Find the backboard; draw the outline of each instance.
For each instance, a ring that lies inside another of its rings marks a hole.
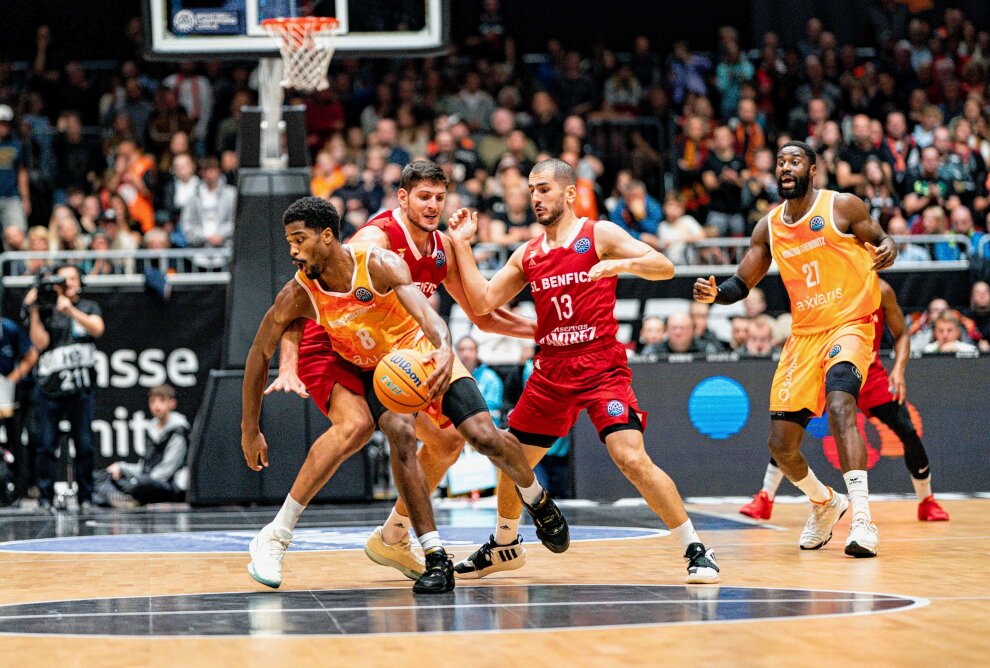
[[[335,17],[341,22],[335,49],[342,55],[360,56],[427,55],[442,52],[448,40],[450,18],[448,0],[143,0],[147,56],[153,59],[178,60],[201,58],[232,60],[279,56],[276,41],[262,29],[260,24],[263,19],[306,15]]]

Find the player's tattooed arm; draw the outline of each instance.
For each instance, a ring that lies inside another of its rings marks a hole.
[[[279,370],[277,378],[263,391],[266,395],[280,391],[286,393],[293,392],[304,398],[309,398],[305,385],[298,376],[298,364],[300,344],[303,334],[304,320],[300,319],[293,322],[281,337],[279,360]]]
[[[897,255],[897,247],[892,238],[888,236],[877,222],[873,219],[865,202],[855,195],[844,193],[834,195],[833,209],[835,214],[834,221],[840,232],[853,234],[863,243],[873,256],[873,271],[879,271],[885,269],[892,265]]]
[[[769,242],[769,218],[765,216],[757,224],[752,234],[750,246],[739,265],[735,274],[720,284],[716,284],[715,277],[710,275],[708,279],[698,278],[693,287],[693,297],[696,301],[707,303],[731,304],[741,300],[760,282],[769,270],[772,260]]]
[[[430,389],[430,402],[445,394],[450,382],[454,357],[450,332],[442,317],[433,309],[419,288],[412,281],[408,265],[397,254],[381,249],[375,249],[368,261],[369,274],[376,291],[383,292],[390,288],[394,291],[403,307],[419,324],[428,339],[436,348],[426,359],[436,364],[436,369],[427,380],[427,385]]]
[[[449,233],[459,267],[459,272],[464,291],[475,313],[482,315],[486,315],[503,305],[520,292],[526,286],[526,280],[522,265],[522,257],[527,247],[523,245],[515,250],[507,263],[489,281],[484,278],[477,267],[470,244],[477,230],[477,213],[463,208],[456,211],[449,221],[450,229]]]
[[[615,276],[621,273],[629,273],[648,280],[666,280],[674,277],[674,265],[661,253],[642,241],[634,238],[617,225],[607,221],[600,221],[594,226],[595,245],[600,261],[589,270],[589,279],[594,280]]]
[[[269,364],[282,335],[297,319],[314,316],[312,303],[304,288],[293,280],[287,283],[277,296],[274,304],[266,313],[260,325],[246,359],[242,392],[242,409],[241,434],[242,450],[249,468],[258,471],[268,466],[268,446],[260,430],[260,414],[264,388],[268,373]]]

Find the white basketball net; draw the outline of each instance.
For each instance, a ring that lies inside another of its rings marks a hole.
[[[329,87],[327,76],[328,67],[333,55],[338,22],[334,19],[310,17],[291,19],[272,19],[263,21],[261,25],[279,40],[279,48],[284,66],[284,77],[281,82],[282,87],[289,87],[302,91],[324,90]]]

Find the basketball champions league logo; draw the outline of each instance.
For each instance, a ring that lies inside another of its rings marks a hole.
[[[355,290],[354,295],[356,299],[362,302],[368,302],[372,300],[373,296],[369,290],[363,287],[360,287]]]
[[[823,217],[819,216],[815,216],[810,220],[809,226],[811,230],[817,232],[823,229],[825,224]]]
[[[446,263],[446,258],[445,254],[443,250],[437,250],[436,258],[435,263],[437,268],[442,268]]]
[[[583,254],[589,251],[591,247],[591,240],[587,237],[581,237],[575,241],[574,246],[574,251],[579,254]]]

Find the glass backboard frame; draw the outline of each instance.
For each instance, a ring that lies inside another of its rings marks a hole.
[[[176,35],[170,30],[167,0],[142,0],[145,32],[145,53],[149,59],[177,61],[195,59],[240,60],[279,56],[277,42],[259,26],[262,18],[277,18],[261,15],[260,0],[244,0],[244,8],[246,29],[244,34],[228,35]],[[337,53],[344,56],[379,57],[394,57],[398,55],[422,56],[442,54],[449,42],[450,20],[449,0],[426,0],[425,26],[421,31],[395,32],[353,32],[349,29],[348,0],[334,0],[336,17],[341,22],[335,46]]]

